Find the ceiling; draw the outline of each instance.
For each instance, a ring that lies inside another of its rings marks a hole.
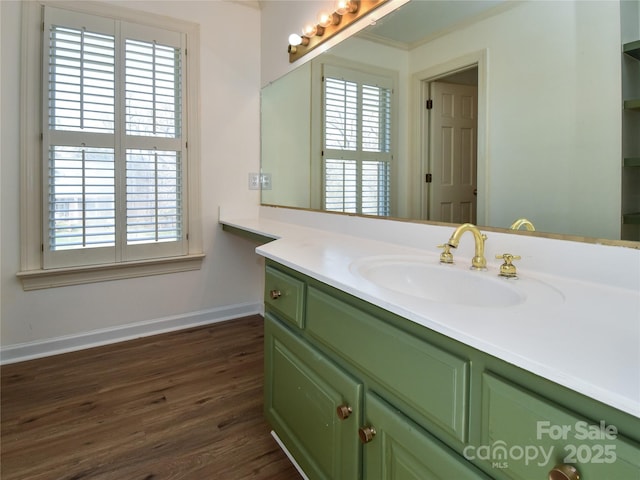
[[[412,0],[393,12],[378,20],[364,30],[360,35],[371,40],[392,44],[403,48],[410,49],[472,21],[476,21],[480,18],[494,14],[507,3],[507,0]]]

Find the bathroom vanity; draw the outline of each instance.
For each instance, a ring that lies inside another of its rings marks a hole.
[[[637,435],[640,421],[609,407],[381,309],[274,262],[267,261],[265,285],[265,414],[275,431],[310,478],[368,478],[545,479],[555,465],[574,462],[582,478],[636,479],[640,471],[640,445],[624,435]]]
[[[310,229],[297,223],[272,236],[282,239],[260,246],[256,251],[265,257],[265,415],[280,441],[310,479],[454,478],[459,479],[640,479],[640,423],[638,318],[640,294],[636,291],[528,270],[540,252],[529,252],[519,266],[520,280],[498,279],[498,261],[490,261],[488,272],[469,272],[470,245],[462,245],[453,266],[439,265],[435,238],[446,241],[450,228],[421,225],[393,225],[399,229],[416,229],[431,248],[420,251],[406,241],[395,243],[330,231]],[[438,275],[445,287],[470,292],[437,298],[423,297],[416,291],[395,291],[383,279],[417,263],[419,276]],[[489,241],[502,250],[501,241],[511,241],[518,248],[536,249],[527,236],[514,240],[490,232]],[[269,227],[222,221],[225,227],[262,235]],[[612,253],[636,261],[637,254],[613,248]]]

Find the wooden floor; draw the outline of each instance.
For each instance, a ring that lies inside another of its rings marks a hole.
[[[260,315],[237,320],[36,360],[3,366],[1,370],[1,410],[0,479],[5,480],[83,479],[108,480],[160,480],[167,479],[224,480],[265,479],[301,479],[269,434],[270,429],[263,418],[263,324]]]

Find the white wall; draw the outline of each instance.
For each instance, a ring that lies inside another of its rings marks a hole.
[[[260,35],[260,11],[247,5],[222,1],[203,2],[170,0],[161,2],[126,1],[127,7],[199,23],[201,40],[201,114],[202,158],[201,175],[203,243],[206,258],[200,271],[24,292],[15,274],[19,269],[20,248],[19,227],[19,120],[21,6],[19,2],[1,1],[1,83],[2,121],[0,162],[1,168],[1,223],[2,229],[0,283],[1,299],[1,344],[5,355],[6,347],[29,342],[45,342],[41,349],[46,349],[48,340],[94,332],[115,332],[105,336],[85,337],[89,340],[117,336],[120,328],[132,324],[166,319],[170,321],[138,329],[122,330],[125,334],[165,326],[174,326],[195,321],[207,321],[247,310],[255,311],[261,303],[262,267],[251,243],[222,232],[217,222],[219,205],[232,205],[235,210],[254,210],[259,202],[259,191],[248,191],[247,174],[259,170],[259,141]],[[242,46],[234,46],[230,39],[237,38],[242,30]],[[54,342],[54,346],[66,347],[67,343]],[[81,343],[82,338],[70,342]]]

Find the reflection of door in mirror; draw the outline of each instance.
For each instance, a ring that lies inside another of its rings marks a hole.
[[[476,68],[428,83],[429,100],[426,104],[429,121],[423,134],[427,136],[428,168],[427,187],[423,201],[426,201],[425,211],[429,220],[458,223],[476,223],[477,217],[477,67]]]

